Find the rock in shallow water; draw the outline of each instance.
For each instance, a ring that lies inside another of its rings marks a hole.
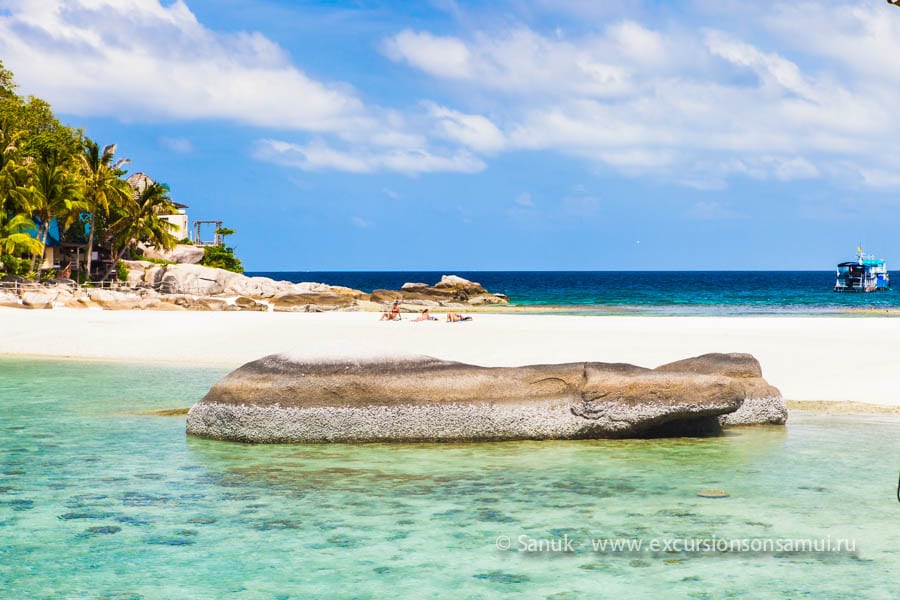
[[[272,355],[244,365],[221,380],[188,412],[187,433],[208,438],[260,443],[309,442],[440,441],[603,438],[688,433],[719,428],[719,417],[737,412],[747,399],[762,399],[783,405],[779,392],[762,379],[757,360],[746,354],[708,355],[651,370],[627,364],[579,363],[501,368],[482,367],[421,356],[346,358],[304,360],[286,355]]]

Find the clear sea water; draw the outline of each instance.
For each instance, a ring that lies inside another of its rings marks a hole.
[[[657,272],[563,272],[493,271],[471,272],[459,271],[452,273],[480,283],[492,292],[505,293],[516,305],[547,305],[569,307],[574,310],[602,313],[634,312],[648,314],[846,314],[856,311],[900,308],[900,294],[893,291],[862,294],[834,293],[835,271],[730,271],[708,272],[671,271]],[[313,281],[346,286],[370,292],[374,289],[398,289],[406,282],[436,283],[445,272],[395,272],[271,272],[251,274],[298,282]]]
[[[0,598],[265,598],[549,598],[896,598],[900,558],[896,488],[900,453],[900,415],[852,416],[794,414],[786,426],[734,430],[719,438],[435,445],[244,445],[187,438],[182,417],[158,417],[146,411],[189,406],[226,370],[51,360],[0,359]],[[782,553],[593,552],[589,539],[612,537],[734,539],[849,538],[855,542],[855,553]],[[573,552],[528,552],[519,547],[519,535],[538,540],[573,539]],[[696,494],[703,489],[724,489],[730,497],[710,500]],[[512,542],[512,550],[497,550],[498,537]]]

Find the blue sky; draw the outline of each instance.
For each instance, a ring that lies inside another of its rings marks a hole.
[[[880,0],[753,3],[739,0],[645,1],[534,0],[397,2],[329,2],[258,0],[0,0],[0,59],[15,72],[21,91],[48,99],[68,124],[79,126],[100,143],[116,143],[132,167],[170,185],[174,199],[188,205],[191,219],[220,219],[238,231],[232,240],[249,270],[827,269],[851,256],[858,242],[890,262],[900,261],[900,60],[900,10]]]

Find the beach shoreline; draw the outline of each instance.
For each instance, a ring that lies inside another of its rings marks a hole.
[[[175,363],[231,369],[266,355],[285,352],[315,356],[377,351],[396,354],[419,354],[485,366],[512,366],[585,361],[629,363],[649,367],[710,352],[748,352],[760,360],[765,378],[779,389],[787,400],[805,402],[850,402],[893,407],[900,407],[900,373],[895,367],[900,357],[900,350],[892,340],[900,339],[900,320],[874,318],[758,316],[747,317],[593,316],[531,314],[477,314],[472,322],[451,324],[443,321],[413,322],[410,314],[400,322],[381,322],[370,312],[293,313],[112,311],[63,309],[41,311],[0,309],[0,357],[40,357],[156,363]]]

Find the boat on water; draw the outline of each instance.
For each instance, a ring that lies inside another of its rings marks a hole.
[[[857,247],[857,261],[840,262],[837,266],[837,278],[834,288],[834,292],[867,292],[890,291],[890,277],[884,259],[877,258],[873,255],[865,254],[861,247]]]

